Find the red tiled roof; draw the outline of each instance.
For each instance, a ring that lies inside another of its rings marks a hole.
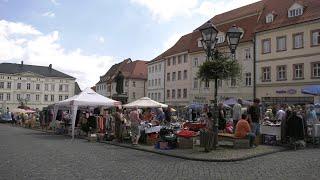
[[[264,0],[265,4],[265,7],[260,19],[256,30],[259,32],[269,30],[294,24],[306,22],[317,19],[320,19],[320,0],[299,0],[301,1],[293,0]],[[295,2],[303,6],[304,6],[304,13],[300,16],[288,18],[288,10]],[[272,13],[270,12],[275,12],[276,15],[273,22],[268,24],[265,22],[265,18],[267,14]]]
[[[125,78],[136,79],[147,79],[147,61],[137,60],[136,61],[126,64],[126,65],[119,69],[123,74]]]

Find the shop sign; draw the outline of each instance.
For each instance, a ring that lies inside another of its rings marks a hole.
[[[283,94],[288,92],[285,90],[276,90],[277,95],[278,94]]]
[[[290,89],[286,92],[289,94],[296,94],[297,92],[298,91],[294,89]]]

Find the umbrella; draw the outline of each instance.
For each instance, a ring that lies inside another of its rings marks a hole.
[[[320,85],[308,85],[310,86],[305,86],[301,89],[301,93],[306,94],[317,96],[320,96]]]
[[[191,105],[186,106],[186,108],[195,109],[193,110],[198,110],[203,109],[204,105],[202,104],[194,103],[189,104]]]
[[[224,101],[223,104],[228,105],[235,105],[237,102],[237,98],[231,98],[229,99]],[[245,105],[250,105],[251,103],[251,102],[246,100],[242,100],[242,104]]]
[[[15,108],[11,110],[11,112],[16,113],[26,113],[27,111],[23,109],[19,108]]]

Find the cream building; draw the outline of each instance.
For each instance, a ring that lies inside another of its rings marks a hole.
[[[10,109],[19,107],[23,103],[27,106],[33,108],[37,108],[41,109],[56,102],[66,99],[74,95],[77,88],[75,82],[75,78],[63,73],[53,69],[51,64],[47,67],[39,66],[25,65],[22,60],[21,64],[5,63],[0,63],[0,101],[2,108],[10,107]]]
[[[301,93],[301,88],[308,85],[320,84],[320,13],[319,9],[320,5],[320,1],[317,2],[309,0],[296,2],[289,0],[284,0],[280,5],[274,0],[270,0],[266,6],[260,20],[256,35],[257,61],[256,63],[257,87],[256,95],[268,104],[283,104],[281,103],[297,104],[312,103],[314,100],[312,96]]]
[[[116,94],[117,94],[116,89],[116,85],[115,78],[120,70],[124,77],[123,89],[128,98],[128,102],[131,102],[147,95],[147,68],[146,61],[137,60],[133,61],[129,58],[119,63],[114,65],[110,68],[106,74],[100,77],[100,81],[96,85],[96,92],[104,96],[111,98]]]
[[[147,91],[148,97],[156,101],[164,103],[165,98],[164,93],[165,95],[164,89],[164,85],[165,85],[164,81],[165,75],[165,63],[164,59],[159,59],[161,60],[157,60],[151,61],[147,63],[148,67],[148,80]]]

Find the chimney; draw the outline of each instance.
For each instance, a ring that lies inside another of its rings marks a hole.
[[[49,65],[49,69],[51,72],[52,68],[52,64]]]

